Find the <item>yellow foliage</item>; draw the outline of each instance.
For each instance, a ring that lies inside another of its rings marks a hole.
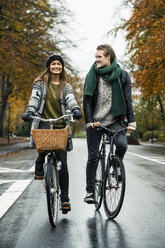
[[[145,0],[141,1],[135,0],[134,5],[133,13],[130,19],[128,20],[126,25],[128,33],[126,38],[129,42],[129,51],[133,52],[132,60],[132,64],[138,69],[134,71],[134,75],[136,86],[141,88],[144,98],[148,98],[158,94],[162,94],[162,90],[165,92],[164,86],[165,70],[164,64],[165,54],[165,47],[164,45],[165,39],[164,35],[165,31],[165,25],[164,27],[165,19],[165,15],[164,0]]]

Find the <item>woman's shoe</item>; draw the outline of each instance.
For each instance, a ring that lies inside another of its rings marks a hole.
[[[69,210],[70,212],[71,210],[71,204],[68,202],[62,202],[61,205],[61,209],[63,214],[67,214]]]

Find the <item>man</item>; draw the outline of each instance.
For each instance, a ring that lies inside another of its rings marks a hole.
[[[105,126],[114,130],[118,130],[122,128],[122,122],[126,116],[128,123],[127,130],[128,134],[134,132],[136,128],[136,124],[133,111],[131,96],[131,83],[130,78],[127,72],[120,69],[120,67],[116,61],[116,57],[115,53],[113,49],[110,45],[104,44],[98,46],[96,52],[96,60],[87,75],[85,83],[84,92],[83,106],[84,110],[85,120],[87,131],[88,160],[86,170],[86,188],[87,194],[83,202],[90,203],[95,203],[95,198],[94,194],[95,190],[95,178],[97,166],[99,147],[103,131],[96,128],[101,125]],[[122,160],[127,149],[127,139],[125,134],[121,132],[116,137],[115,146],[116,144],[116,150],[115,152]]]

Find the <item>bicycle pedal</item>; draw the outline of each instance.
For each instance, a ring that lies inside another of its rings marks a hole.
[[[44,178],[44,176],[36,176],[35,174],[34,179],[35,180],[43,180]]]
[[[109,189],[116,189],[116,190],[120,188],[118,184],[114,185],[110,184],[109,187]]]

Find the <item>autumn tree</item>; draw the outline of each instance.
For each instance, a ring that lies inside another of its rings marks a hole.
[[[12,107],[15,105],[14,110],[19,106],[23,108],[23,103],[26,102],[31,90],[31,86],[35,77],[45,68],[45,62],[48,56],[54,53],[61,53],[65,61],[67,59],[60,49],[60,43],[66,43],[71,42],[65,36],[61,30],[62,25],[66,25],[63,13],[68,11],[64,8],[63,1],[53,0],[54,6],[50,5],[49,0],[5,0],[7,1],[0,0],[0,86],[0,136],[3,136],[4,132],[4,121],[9,103],[13,102]],[[71,71],[72,69],[68,63],[68,67]],[[56,38],[53,37],[51,31],[53,32]]]
[[[128,55],[130,55],[130,66],[133,71],[134,86],[140,89],[142,97],[145,102],[146,108],[152,104],[153,108],[157,109],[161,113],[161,117],[165,133],[165,85],[164,81],[165,75],[165,25],[164,27],[165,19],[165,0],[125,0],[124,3],[132,8],[132,12],[131,16],[128,20],[124,20],[123,24],[113,30],[118,31],[122,29],[127,31],[126,39],[128,42]]]

